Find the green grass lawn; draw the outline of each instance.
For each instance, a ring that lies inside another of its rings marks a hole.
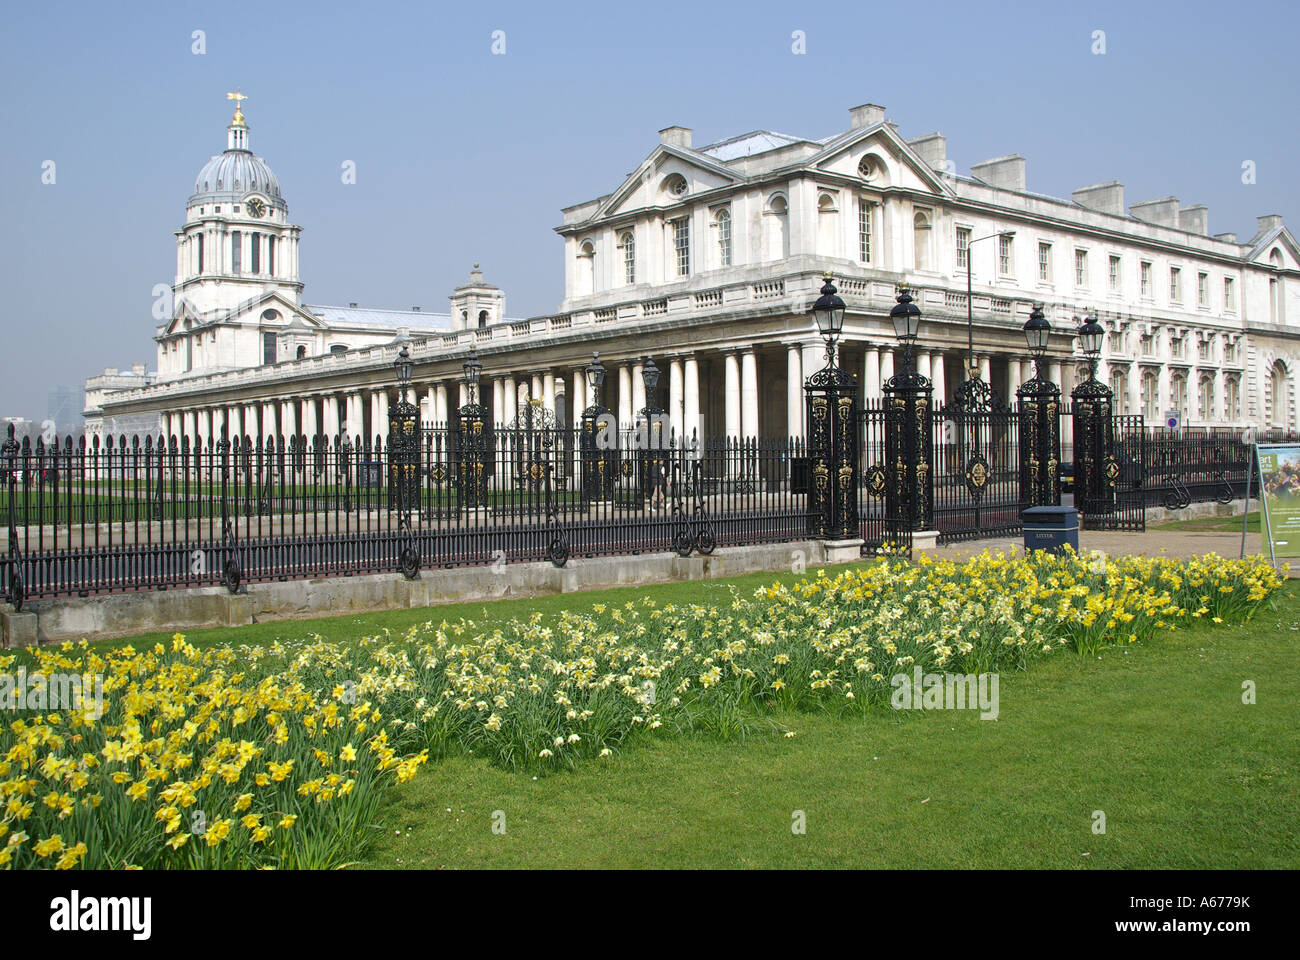
[[[570,772],[535,780],[463,755],[432,764],[386,800],[364,867],[635,868],[861,867],[866,868],[1295,868],[1300,865],[1300,737],[1299,601],[1284,592],[1246,626],[1166,631],[1152,644],[1107,650],[1097,659],[1066,652],[1026,674],[1001,678],[999,720],[982,722],[974,712],[903,713],[887,709],[861,720],[789,714],[771,717],[798,733],[792,740],[775,733],[740,743],[667,738]],[[1244,680],[1257,684],[1257,704],[1242,704]],[[805,811],[806,834],[792,832],[793,811]],[[1093,834],[1093,811],[1105,811],[1106,833]],[[493,833],[493,811],[504,812],[505,834]]]
[[[1206,517],[1193,519],[1168,521],[1151,525],[1151,530],[1177,530],[1199,532],[1242,533],[1242,516],[1237,514],[1232,516]],[[1252,510],[1247,520],[1247,531],[1255,535],[1255,540],[1248,540],[1248,548],[1258,549],[1261,513],[1257,510]]]
[[[586,761],[574,771],[541,777],[505,771],[471,755],[431,760],[412,781],[388,792],[358,868],[552,867],[679,867],[1300,868],[1300,657],[1300,603],[1286,587],[1246,625],[1161,631],[1154,642],[1104,650],[1098,658],[1061,651],[1022,674],[1001,676],[999,720],[983,722],[974,711],[915,713],[881,709],[865,718],[840,719],[823,714],[758,714],[743,741],[677,735],[642,741],[608,759]],[[804,575],[759,573],[744,577],[187,632],[191,643],[264,643],[316,633],[337,642],[460,616],[491,620],[618,604],[649,595],[661,603],[725,603],[731,584],[747,591],[774,581],[795,582]],[[1257,704],[1240,702],[1245,679],[1257,684]],[[1104,836],[1091,832],[1097,809],[1107,817]],[[795,810],[806,815],[806,834],[791,831]],[[504,813],[505,834],[493,833],[495,810]],[[130,638],[137,647],[169,635]]]

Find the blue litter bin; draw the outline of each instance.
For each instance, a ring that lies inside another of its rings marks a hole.
[[[1060,554],[1068,544],[1076,553],[1079,548],[1079,523],[1078,512],[1074,507],[1060,506],[1039,506],[1025,509],[1022,514],[1025,551],[1045,550]]]

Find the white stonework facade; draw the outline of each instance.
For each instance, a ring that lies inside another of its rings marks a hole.
[[[1005,398],[1033,373],[1020,327],[1039,301],[1056,330],[1048,370],[1067,395],[1081,373],[1073,330],[1091,308],[1109,332],[1098,376],[1116,389],[1117,412],[1144,414],[1151,425],[1176,410],[1188,426],[1300,426],[1300,248],[1278,216],[1262,216],[1251,239],[1209,233],[1207,210],[1170,197],[1126,205],[1123,186],[1114,181],[1081,188],[1067,201],[1028,191],[1025,158],[1014,154],[974,165],[971,177],[956,176],[939,133],[904,140],[879,106],[852,108],[847,131],[816,141],[761,130],[695,149],[688,129],[669,126],[635,171],[610,193],[563,210],[565,297],[554,316],[507,320],[503,294],[477,271],[451,295],[448,314],[303,305],[297,236],[270,168],[247,152],[247,126],[237,112],[225,152],[202,170],[180,231],[174,316],[158,330],[157,383],[98,394],[87,428],[123,417],[161,416],[164,431],[204,440],[228,434],[385,434],[399,335],[413,340],[414,386],[425,421],[445,422],[462,401],[461,364],[472,348],[483,362],[482,397],[498,423],[509,423],[522,400],[539,397],[567,424],[588,404],[582,370],[597,349],[608,370],[602,401],[626,424],[646,402],[640,373],[650,356],[662,371],[658,398],[679,430],[747,437],[803,434],[802,379],[825,362],[809,310],[829,270],[847,304],[840,363],[858,376],[864,398],[875,398],[895,367],[895,342],[888,316],[899,284],[910,284],[923,315],[917,361],[941,402],[967,373],[967,269],[972,287],[974,367]]]

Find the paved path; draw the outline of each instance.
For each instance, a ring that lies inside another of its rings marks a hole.
[[[1224,557],[1236,558],[1241,554],[1241,533],[1168,530],[1151,530],[1142,533],[1106,531],[1080,531],[1080,550],[1100,550],[1117,555],[1161,555],[1182,558],[1214,553]],[[966,542],[937,548],[932,555],[948,559],[958,559],[989,549],[1023,548],[1023,540],[1017,536]],[[1260,554],[1261,546],[1258,530],[1246,534],[1246,555]],[[1300,576],[1300,564],[1293,564],[1293,576]],[[1287,561],[1279,559],[1279,567]]]

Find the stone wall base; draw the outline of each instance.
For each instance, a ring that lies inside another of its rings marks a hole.
[[[34,600],[28,600],[20,613],[0,604],[0,644],[7,647],[82,639],[99,639],[295,619],[325,617],[361,612],[575,592],[625,586],[712,579],[761,571],[779,572],[859,559],[856,548],[847,556],[830,559],[822,540],[719,548],[713,555],[682,558],[673,553],[571,559],[563,569],[544,562],[421,570],[418,580],[408,581],[396,573],[246,584],[236,596],[221,586]]]

